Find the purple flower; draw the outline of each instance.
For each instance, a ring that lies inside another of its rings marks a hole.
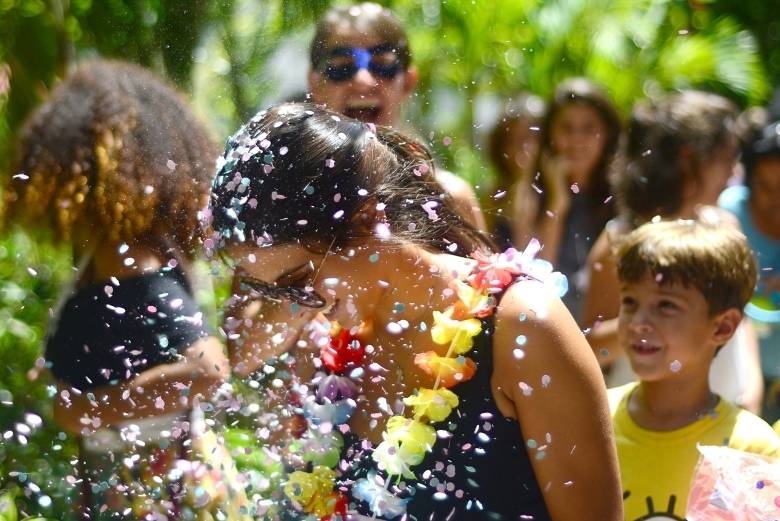
[[[320,379],[317,390],[316,396],[318,403],[333,402],[344,399],[355,399],[358,393],[358,389],[356,385],[350,377],[332,374],[328,374]]]

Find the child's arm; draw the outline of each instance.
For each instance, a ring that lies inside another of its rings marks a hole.
[[[240,289],[240,277],[235,275],[232,286],[232,303],[226,307],[224,328],[228,336],[228,353],[231,367],[234,373],[243,377],[251,374],[263,365],[264,361],[288,351],[300,336],[304,326],[313,319],[320,310],[300,306],[300,311],[293,313],[289,302],[275,302],[265,299],[244,299],[244,294]]]
[[[54,406],[54,420],[61,428],[74,433],[81,433],[85,430],[90,431],[135,419],[140,419],[172,413],[191,407],[197,399],[208,400],[229,375],[229,369],[222,345],[214,336],[199,340],[185,350],[183,362],[163,364],[147,369],[131,379],[115,385],[106,385],[79,393],[64,383],[60,383]]]
[[[611,238],[609,230],[605,229],[595,243],[588,257],[589,283],[584,302],[581,323],[590,330],[587,336],[588,341],[602,367],[608,366],[621,355],[622,351],[617,341],[617,318],[620,306],[620,292],[617,268],[612,250],[612,243],[615,239]]]
[[[513,285],[503,298],[496,318],[494,342],[494,383],[500,410],[519,419],[525,438],[522,442],[528,449],[535,473],[551,515],[556,521],[581,520],[585,512],[587,518],[608,521],[623,520],[622,499],[617,460],[606,391],[598,365],[577,325],[562,303],[549,290],[536,282],[524,281]],[[524,356],[520,357],[513,353],[518,347],[514,339],[525,334]],[[528,317],[522,322],[517,318],[522,312]],[[545,457],[536,456],[541,450]],[[527,443],[532,438],[536,444]]]

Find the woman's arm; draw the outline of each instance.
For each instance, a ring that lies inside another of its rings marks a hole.
[[[436,174],[437,180],[452,198],[460,215],[480,231],[487,232],[487,225],[478,199],[471,185],[465,180],[455,174],[445,170],[437,169]]]
[[[743,392],[738,404],[756,415],[760,415],[763,400],[764,388],[764,382],[760,359],[760,345],[754,327],[749,319],[743,318],[742,327],[738,328],[736,334],[741,336],[738,340],[744,347],[745,382]]]
[[[587,261],[589,273],[589,283],[584,301],[582,315],[582,325],[590,330],[587,335],[587,339],[599,362],[602,367],[608,366],[623,353],[617,341],[617,318],[620,306],[620,290],[616,264],[612,250],[612,237],[606,228],[599,237],[590,252]]]
[[[226,307],[224,328],[228,336],[228,355],[233,372],[242,377],[250,375],[263,365],[265,361],[289,350],[300,336],[303,329],[317,314],[320,310],[300,306],[295,313],[289,302],[275,302],[270,300],[249,298],[248,294],[241,290],[240,276],[235,275],[232,284],[232,296]]]
[[[131,379],[116,385],[107,385],[79,393],[60,381],[54,408],[54,421],[65,430],[76,433],[81,433],[131,420],[151,417],[179,411],[191,407],[199,400],[208,400],[229,375],[229,367],[220,342],[213,336],[198,341],[186,349],[182,362],[159,365],[146,370]]]
[[[511,287],[504,296],[496,316],[494,343],[494,385],[506,400],[507,410],[515,415],[520,422],[525,439],[521,442],[528,448],[530,439],[537,441],[534,449],[528,449],[535,473],[552,518],[558,521],[580,520],[584,518],[605,521],[623,520],[621,485],[606,392],[598,365],[575,321],[552,291],[537,282],[523,281]],[[514,340],[520,335],[525,335],[524,356],[518,357],[514,351],[519,348]],[[517,318],[522,312],[528,318],[521,322]],[[545,457],[536,457],[543,450]]]
[[[562,157],[550,157],[543,153],[541,164],[541,181],[542,187],[545,192],[544,206],[536,217],[534,235],[541,243],[543,247],[538,256],[552,263],[557,265],[562,240],[564,235],[566,222],[571,203],[570,187],[567,186],[567,174],[568,164]]]

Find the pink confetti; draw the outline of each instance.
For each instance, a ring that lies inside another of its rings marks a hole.
[[[332,168],[335,166],[335,162],[332,158],[328,158],[325,162],[325,166],[328,168]]]
[[[438,213],[434,210],[439,204],[435,201],[429,201],[421,205],[431,220],[435,221],[439,219]]]

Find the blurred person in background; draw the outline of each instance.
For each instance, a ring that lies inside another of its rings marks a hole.
[[[198,244],[197,211],[206,204],[215,150],[205,130],[181,95],[140,67],[119,62],[97,61],[82,65],[55,89],[48,101],[33,113],[21,130],[16,165],[5,186],[5,224],[17,223],[33,230],[41,230],[72,247],[75,271],[72,287],[65,289],[48,331],[45,358],[57,384],[53,418],[62,429],[80,436],[81,514],[90,519],[168,518],[183,515],[183,481],[171,476],[175,462],[187,454],[191,414],[198,402],[208,400],[230,373],[223,348],[205,324],[193,296],[189,268]]]
[[[759,280],[755,296],[746,308],[746,313],[752,320],[759,338],[761,366],[766,386],[762,414],[767,421],[774,422],[780,419],[780,121],[775,121],[755,133],[743,148],[742,160],[745,170],[745,184],[728,188],[719,197],[718,204],[736,217],[756,256],[759,264]]]
[[[406,32],[402,24],[391,11],[375,3],[367,2],[348,6],[334,7],[326,12],[317,23],[315,35],[311,45],[309,83],[313,101],[339,113],[370,124],[395,127],[408,132],[401,120],[401,108],[414,92],[418,79],[417,69],[413,65]],[[487,229],[478,200],[470,184],[456,175],[443,169],[437,169],[437,179],[467,220],[483,232]]]
[[[736,219],[714,206],[732,174],[737,154],[737,140],[734,130],[737,109],[729,100],[714,94],[696,91],[684,91],[665,95],[659,100],[640,103],[633,110],[628,129],[624,165],[615,171],[614,186],[620,215],[609,223],[596,242],[589,256],[589,287],[584,301],[583,324],[590,328],[588,338],[602,366],[610,368],[607,377],[608,388],[624,384],[635,379],[622,350],[617,343],[617,318],[620,305],[620,290],[613,249],[625,234],[657,216],[663,219],[693,219],[739,227]],[[745,322],[717,356],[709,372],[712,389],[725,398],[754,412],[759,410],[763,389],[756,336],[749,323]]]
[[[608,179],[608,173],[618,151],[621,133],[621,123],[616,109],[601,88],[584,78],[573,78],[561,82],[549,104],[541,129],[541,146],[535,162],[535,174],[524,201],[517,203],[526,206],[526,214],[532,216],[530,234],[538,238],[544,247],[540,256],[549,261],[569,279],[569,291],[563,300],[575,318],[579,320],[585,282],[585,270],[588,253],[604,226],[614,215]]]
[[[527,212],[533,205],[524,204],[533,177],[532,174],[540,142],[540,132],[544,111],[544,103],[542,99],[530,94],[523,94],[506,103],[500,118],[491,131],[488,138],[488,155],[493,164],[497,176],[491,200],[493,206],[490,210],[490,229],[500,247],[505,248],[512,246],[522,250],[530,239],[530,226],[534,217]]]

